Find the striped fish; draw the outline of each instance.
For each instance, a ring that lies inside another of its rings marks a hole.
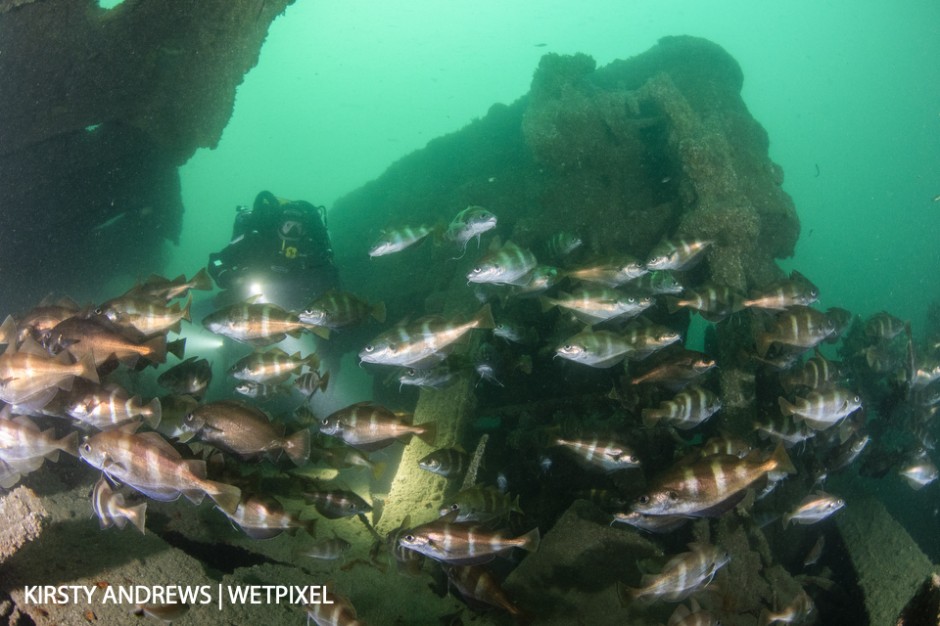
[[[310,619],[318,626],[365,626],[357,617],[356,610],[348,599],[338,594],[328,584],[323,602],[305,605],[309,625]]]
[[[771,344],[776,343],[803,348],[811,348],[836,334],[836,324],[827,314],[812,308],[803,306],[794,306],[777,315],[767,332],[759,334],[756,342],[758,355],[762,357],[766,355]]]
[[[697,385],[693,385],[678,393],[670,400],[661,402],[659,408],[646,408],[642,410],[643,423],[648,427],[656,426],[662,420],[670,425],[683,430],[694,428],[709,418],[721,408],[721,401],[715,394]]]
[[[535,528],[525,534],[515,537],[508,536],[500,532],[489,531],[479,526],[453,523],[450,515],[406,531],[399,537],[399,543],[403,547],[444,563],[463,565],[477,564],[490,561],[498,554],[508,553],[513,548],[520,548],[529,552],[537,551],[540,539],[539,529]]]
[[[301,552],[299,555],[320,560],[332,561],[341,558],[347,550],[353,545],[334,533],[334,538],[320,541]]]
[[[166,332],[180,333],[182,321],[191,322],[190,308],[192,303],[192,295],[182,307],[177,303],[167,307],[162,299],[151,299],[134,296],[123,296],[105,302],[94,310],[96,314],[106,317],[112,322],[123,327],[128,327],[148,336]]]
[[[185,296],[191,290],[199,290],[208,291],[213,289],[213,283],[206,268],[202,267],[189,281],[182,274],[174,279],[170,279],[154,274],[143,282],[130,289],[124,296],[131,296],[149,298],[161,298],[166,301]]]
[[[441,448],[430,453],[418,461],[418,464],[421,469],[437,474],[446,478],[459,476],[466,470],[469,463],[469,456],[463,449],[459,447]]]
[[[381,323],[385,323],[386,309],[384,302],[379,302],[374,305],[348,292],[342,292],[335,290],[330,290],[313,302],[305,307],[298,315],[299,319],[303,322],[334,330],[351,326],[361,323],[370,317]]]
[[[607,288],[582,288],[569,293],[561,293],[558,298],[541,297],[542,312],[547,312],[556,306],[568,310],[580,321],[588,325],[600,323],[625,316],[629,318],[635,317],[653,305],[653,300],[651,296],[644,294],[622,292]]]
[[[581,281],[600,284],[609,287],[616,287],[644,276],[648,271],[644,265],[631,256],[624,255],[602,259],[592,264],[566,272],[565,276]]]
[[[590,468],[597,469],[607,472],[612,472],[640,466],[640,461],[631,448],[614,440],[602,440],[596,437],[592,439],[573,439],[555,438],[554,445],[561,446],[573,453],[580,463]]]
[[[645,266],[648,271],[674,270],[679,271],[691,269],[700,261],[704,252],[712,245],[712,241],[679,238],[671,240],[664,240],[654,247]]]
[[[776,471],[796,472],[783,446],[779,444],[768,460],[759,460],[754,453],[743,459],[733,456],[717,455],[689,464],[678,464],[652,482],[652,487],[634,502],[632,510],[650,515],[684,515],[692,517],[716,517],[732,507],[744,496],[745,489],[769,472]]]
[[[634,511],[628,512],[617,512],[613,514],[613,519],[612,523],[621,523],[626,524],[647,532],[658,533],[662,534],[672,532],[687,523],[690,518],[679,515],[675,516],[665,515],[648,515]]]
[[[789,416],[773,415],[769,422],[754,422],[754,428],[762,438],[770,438],[782,443],[787,447],[791,447],[813,437],[816,433],[803,422],[798,422]]]
[[[869,337],[880,340],[888,340],[892,339],[906,330],[907,323],[892,315],[884,311],[882,311],[871,316],[865,323],[865,334]]]
[[[567,340],[556,348],[555,352],[557,356],[595,368],[609,368],[631,355],[634,350],[633,346],[622,336],[611,331],[594,331],[589,328],[567,339]]]
[[[655,356],[656,362],[650,369],[630,380],[632,385],[645,384],[658,384],[674,390],[680,389],[701,377],[705,373],[716,367],[716,361],[704,353],[687,349],[681,348],[672,348]]]
[[[373,258],[399,252],[423,240],[435,230],[431,227],[422,225],[417,227],[405,226],[399,228],[385,229],[381,230],[377,241],[369,248],[369,256]]]
[[[562,259],[583,245],[583,240],[576,234],[564,231],[553,234],[549,239],[546,246],[549,255],[557,259]]]
[[[479,241],[482,234],[495,228],[498,220],[494,214],[480,206],[471,205],[458,213],[448,226],[444,235],[447,239],[456,243],[465,251],[469,241],[475,237]]]
[[[288,436],[283,435],[270,420],[267,414],[258,409],[233,400],[223,400],[199,406],[183,418],[183,427],[197,436],[203,441],[230,452],[246,457],[281,450],[297,465],[303,465],[308,459],[310,452],[310,430],[302,429]]]
[[[293,515],[286,513],[280,503],[273,498],[256,495],[243,498],[234,512],[223,511],[230,521],[253,539],[261,540],[273,538],[288,530],[296,528],[303,528],[313,537],[316,519],[303,521]]]
[[[533,253],[526,249],[521,248],[512,242],[508,240],[501,248],[484,256],[467,275],[467,281],[475,283],[510,285],[523,285],[527,283],[528,274],[537,267],[537,261]]]
[[[678,554],[667,562],[660,573],[643,575],[640,588],[621,588],[621,601],[625,604],[635,601],[645,602],[662,601],[675,602],[683,600],[702,589],[711,582],[717,571],[731,560],[726,551],[718,547],[705,544],[694,543],[689,545],[690,551]]]
[[[201,399],[212,379],[212,372],[211,365],[206,359],[193,356],[187,359],[163,372],[157,379],[158,384],[178,394],[188,394]]]
[[[692,598],[688,607],[684,605],[677,606],[667,622],[666,626],[721,626],[718,618],[712,613],[702,608],[698,603],[695,598]]]
[[[521,623],[526,623],[526,614],[510,600],[495,578],[483,567],[472,565],[463,566],[457,565],[444,565],[443,568],[449,580],[465,599],[500,608],[516,618]]]
[[[453,498],[452,502],[440,508],[439,512],[441,517],[453,515],[452,521],[456,523],[476,522],[483,523],[495,520],[506,520],[513,513],[523,514],[518,502],[518,496],[514,499],[508,494],[502,493],[497,488],[480,485],[476,485],[461,490]]]
[[[713,322],[720,322],[728,316],[743,309],[743,296],[735,290],[727,286],[710,283],[706,283],[695,289],[686,289],[681,297],[667,297],[666,301],[669,312],[674,313],[681,308],[687,308],[698,312],[705,320]]]
[[[836,362],[830,361],[821,355],[817,354],[809,359],[801,366],[782,375],[780,381],[782,386],[789,391],[799,387],[805,387],[816,390],[826,386],[838,380],[842,374],[839,366]]]
[[[316,369],[319,365],[319,358],[313,353],[303,358],[299,351],[291,355],[278,348],[274,348],[264,352],[254,352],[241,358],[230,368],[229,372],[235,379],[257,383],[276,383],[283,382],[306,366],[311,369]]]
[[[743,307],[776,310],[782,311],[793,305],[800,305],[807,306],[816,302],[819,297],[819,289],[800,273],[794,270],[788,279],[777,281],[761,290],[752,292],[749,298],[742,301]]]
[[[844,418],[862,407],[861,396],[841,387],[834,387],[823,391],[812,391],[804,397],[798,397],[792,404],[781,396],[778,400],[782,414],[788,416],[794,416],[795,420],[802,421],[815,430],[824,430],[836,424]]]
[[[293,383],[293,387],[303,394],[309,400],[317,391],[324,392],[329,383],[330,375],[328,371],[321,375],[318,371],[310,371],[297,377]]]
[[[143,403],[139,395],[132,396],[122,387],[116,384],[103,385],[91,383],[74,386],[66,396],[65,412],[72,418],[101,430],[116,427],[139,418],[152,428],[156,428],[161,421],[162,411],[160,400],[155,398],[148,403]]]
[[[484,305],[473,318],[466,322],[448,321],[438,316],[427,316],[409,324],[401,324],[380,335],[360,351],[359,356],[362,362],[420,368],[440,362],[450,353],[457,342],[473,329],[493,329],[495,325],[489,305]]]
[[[804,498],[794,510],[784,515],[782,519],[784,527],[788,526],[791,521],[804,525],[812,524],[827,518],[845,506],[845,500],[821,491],[816,491],[815,493]]]
[[[632,288],[655,295],[676,295],[682,293],[684,288],[676,279],[672,273],[668,271],[653,271],[644,274],[635,280],[631,285]]]
[[[320,514],[329,519],[335,519],[363,514],[371,512],[373,507],[354,492],[341,490],[324,490],[322,491],[308,491],[304,492],[305,499],[312,503]]]
[[[623,338],[632,345],[633,351],[630,355],[630,359],[639,361],[668,346],[678,342],[682,339],[681,334],[668,327],[649,323],[639,323],[633,322],[623,332]]]
[[[141,533],[145,533],[145,517],[147,504],[143,503],[130,507],[126,506],[124,496],[120,493],[115,493],[103,474],[95,485],[92,495],[92,509],[99,519],[102,530],[115,525],[122,529],[129,520]]]
[[[22,476],[38,469],[47,458],[54,462],[58,460],[60,450],[77,456],[78,434],[73,431],[61,439],[56,439],[54,429],[41,431],[32,420],[24,416],[11,416],[7,407],[0,414],[0,485],[7,490],[17,483]]]
[[[235,304],[216,311],[205,317],[202,322],[203,326],[212,332],[240,342],[258,346],[265,346],[280,342],[288,336],[297,337],[304,331],[312,332],[324,338],[328,338],[330,330],[302,322],[294,313],[286,311],[277,305],[258,302],[259,296],[254,296],[244,302]]]
[[[387,447],[397,440],[409,439],[413,434],[429,445],[433,445],[436,435],[436,423],[432,422],[416,425],[409,424],[410,416],[401,417],[383,406],[368,401],[351,405],[332,414],[322,421],[319,429],[321,433],[342,439],[345,443],[361,450],[370,451]]]
[[[67,387],[75,377],[84,378],[93,382],[98,382],[94,356],[90,353],[85,354],[78,362],[72,363],[67,354],[61,354],[57,357],[53,357],[32,339],[28,338],[18,349],[12,343],[0,357],[0,400],[9,404],[34,403],[40,408],[48,402],[56,393],[59,387]]]
[[[116,429],[102,432],[85,439],[78,448],[81,458],[92,466],[103,471],[111,479],[125,484],[156,500],[165,501],[175,500],[182,494],[195,503],[201,502],[205,494],[210,496],[224,511],[235,512],[240,498],[240,490],[236,487],[206,479],[206,463],[200,460],[184,460],[176,449],[155,432],[134,433],[129,425]]]

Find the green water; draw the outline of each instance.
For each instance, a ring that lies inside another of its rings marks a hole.
[[[442,134],[456,131],[498,102],[509,103],[526,93],[539,58],[546,53],[588,53],[601,65],[647,51],[661,36],[687,34],[708,38],[725,48],[740,64],[744,74],[743,100],[771,137],[770,155],[786,172],[785,190],[794,198],[803,229],[795,257],[782,266],[799,268],[820,285],[822,306],[842,306],[863,316],[886,308],[922,329],[926,305],[940,296],[940,204],[931,201],[940,189],[940,6],[934,2],[808,2],[448,2],[431,1],[322,3],[300,0],[273,24],[258,63],[238,89],[235,112],[216,150],[200,150],[181,170],[186,215],[180,246],[174,250],[166,273],[190,272],[227,241],[234,206],[249,203],[260,188],[330,206],[338,198],[377,176],[391,163]]]

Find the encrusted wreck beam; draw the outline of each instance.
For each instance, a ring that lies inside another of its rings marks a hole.
[[[894,624],[904,608],[925,581],[937,570],[903,527],[888,512],[878,499],[864,494],[851,499],[851,506],[846,506],[843,514],[837,517],[837,524],[855,569],[860,587],[864,591],[866,609],[871,624]]]
[[[472,416],[476,404],[472,378],[465,374],[459,381],[442,390],[422,390],[414,414],[414,424],[422,424],[432,421],[436,422],[438,431],[436,443],[433,447],[414,437],[403,451],[400,464],[393,480],[377,530],[384,535],[398,528],[406,516],[410,516],[410,525],[416,525],[425,522],[438,515],[437,511],[443,503],[449,482],[441,476],[420,469],[417,461],[436,448],[452,446],[458,444],[458,435]]]
[[[35,283],[66,285],[75,297],[87,298],[103,276],[114,276],[116,258],[130,275],[145,275],[159,267],[163,241],[179,239],[183,210],[177,169],[199,148],[216,146],[233,110],[236,88],[257,61],[270,24],[293,0],[126,0],[112,10],[100,9],[97,0],[47,0],[27,2],[7,1],[0,4],[0,185],[0,300],[8,312],[34,305]]]

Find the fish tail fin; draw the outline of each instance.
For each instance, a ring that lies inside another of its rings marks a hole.
[[[65,452],[73,456],[78,457],[78,450],[79,438],[77,430],[72,432],[55,442],[56,448]]]
[[[616,585],[617,591],[618,599],[622,608],[626,608],[633,604],[638,595],[638,590],[627,586],[623,583],[618,581]]]
[[[756,349],[758,356],[762,358],[766,356],[771,344],[773,343],[773,339],[771,335],[767,333],[759,333],[756,339]]]
[[[302,360],[311,371],[318,370],[320,363],[320,358],[315,352],[310,354],[306,358],[300,359],[299,351],[297,354],[298,360]]]
[[[135,506],[127,508],[125,512],[127,519],[143,534],[145,534],[145,517],[147,504],[146,502]]]
[[[437,436],[437,423],[433,421],[419,425],[423,430],[422,432],[417,434],[418,438],[428,445],[433,447]]]
[[[78,364],[80,368],[80,372],[76,375],[94,383],[100,383],[93,352],[89,351],[79,360]]]
[[[311,537],[316,537],[316,524],[319,518],[310,518],[312,519],[305,520],[302,527]]]
[[[283,448],[285,452],[295,465],[301,466],[308,460],[311,449],[311,440],[310,431],[305,428],[296,432],[285,440]]]
[[[191,307],[193,299],[192,294],[189,294],[188,298],[182,310],[181,315],[181,319],[191,323],[192,322],[191,313]]]
[[[540,296],[539,301],[541,308],[541,312],[545,313],[549,311],[556,306],[555,301],[545,296]]]
[[[304,326],[308,331],[321,338],[325,340],[328,340],[330,336],[330,332],[329,328],[322,326],[310,325]]]
[[[168,346],[166,336],[161,334],[154,337],[143,343],[142,347],[146,350],[141,352],[140,356],[144,356],[148,360],[155,363],[165,363]],[[133,358],[139,358],[136,353]]]
[[[537,526],[517,539],[523,540],[517,547],[518,547],[529,552],[536,552],[539,546],[541,537]]]
[[[322,393],[326,389],[330,378],[330,374],[328,370],[321,378],[318,388]]]
[[[796,474],[797,471],[790,458],[782,441],[779,442],[772,455],[771,460],[775,465],[774,469],[780,471],[784,471],[790,474]]]
[[[172,354],[180,360],[183,360],[185,352],[186,338],[181,338],[166,344],[166,353]]]
[[[792,519],[790,514],[784,514],[781,519],[783,526],[785,529],[788,527],[791,520]]]
[[[795,414],[796,410],[796,406],[788,401],[782,396],[778,397],[778,402],[781,412],[785,416],[791,416]]]
[[[162,406],[159,398],[155,398],[145,406],[149,414],[145,417],[144,422],[149,426],[154,429],[158,426],[162,418]]]
[[[517,494],[515,498],[511,503],[509,510],[510,513],[516,513],[520,515],[524,515],[524,514],[519,503],[519,495]]]
[[[475,328],[484,329],[491,329],[495,328],[495,324],[490,305],[487,303],[480,309],[474,317],[477,323]]]
[[[767,626],[773,622],[771,615],[767,608],[762,608],[760,614],[758,622],[758,626]]]
[[[206,481],[207,493],[222,510],[230,514],[234,514],[241,499],[241,490],[236,486],[213,481]]]
[[[646,408],[641,411],[642,420],[645,427],[650,428],[656,426],[663,416],[658,409]]]
[[[371,314],[374,319],[380,323],[384,323],[387,315],[386,306],[384,301],[381,301],[372,306]]]
[[[0,344],[11,344],[15,342],[17,334],[16,324],[12,315],[8,315],[0,326]]]
[[[665,300],[667,308],[669,314],[673,314],[677,312],[681,307],[679,303],[679,298],[672,296],[666,296]]]
[[[191,289],[205,291],[209,291],[213,289],[213,285],[212,280],[206,268],[204,266],[196,273],[190,281]]]
[[[379,462],[372,465],[372,472],[374,479],[378,480],[381,477],[388,465],[386,462]]]

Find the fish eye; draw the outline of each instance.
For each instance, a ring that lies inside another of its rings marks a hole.
[[[94,313],[97,315],[101,315],[103,314],[103,310],[101,307],[97,307],[94,309]]]
[[[473,269],[472,272],[476,274],[482,272],[482,268],[478,266]]]
[[[646,505],[645,504],[649,503],[650,499],[649,496],[645,495],[641,495],[638,499],[638,503]]]
[[[675,501],[679,499],[679,494],[675,491],[670,491],[666,494],[670,500]]]
[[[87,443],[87,442],[83,444],[82,448],[85,452],[89,452],[91,451],[91,447],[89,443]]]
[[[401,538],[406,542],[413,542],[415,539],[414,535],[408,534]]]
[[[450,508],[453,511],[459,511],[459,504],[455,503],[451,505]]]
[[[184,422],[191,423],[195,418],[195,417],[194,413],[188,413],[183,417]]]
[[[374,347],[373,345],[366,345],[364,349],[365,352],[369,353],[373,352],[375,348]]]
[[[861,399],[859,395],[855,395],[854,397],[854,401],[857,403],[861,402]]]

